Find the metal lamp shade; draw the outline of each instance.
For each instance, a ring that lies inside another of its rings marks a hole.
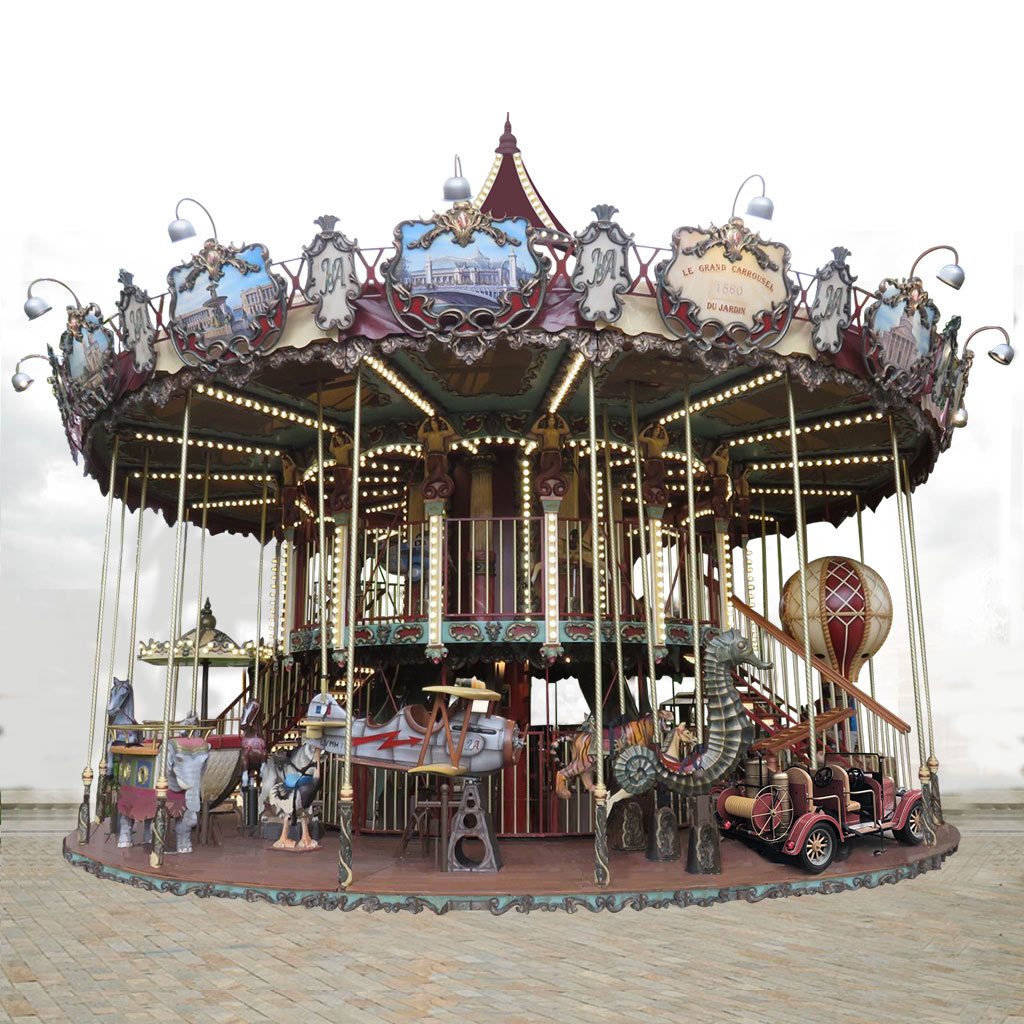
[[[959,264],[946,264],[940,271],[937,276],[940,281],[957,290],[961,287],[965,279],[965,273]]]
[[[452,176],[446,180],[443,190],[443,199],[448,202],[467,201],[471,198],[471,190],[470,185],[467,179],[461,176]]]
[[[33,320],[43,315],[51,310],[51,306],[43,298],[36,296],[30,296],[25,302],[23,308],[26,316],[29,320]]]
[[[771,220],[774,212],[774,205],[771,199],[766,196],[759,196],[751,199],[747,207],[746,211],[748,215],[765,220]]]
[[[168,227],[168,234],[172,242],[178,242],[195,236],[196,233],[193,224],[188,220],[179,218],[170,223]]]
[[[1002,342],[989,350],[989,356],[995,361],[1003,365],[1009,365],[1013,360],[1015,353],[1014,347],[1006,342]]]
[[[25,392],[32,384],[34,379],[26,373],[22,371],[18,371],[12,376],[11,381],[13,387],[16,392]]]

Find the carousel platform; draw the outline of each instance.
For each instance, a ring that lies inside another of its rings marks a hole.
[[[397,860],[398,836],[355,838],[355,881],[348,891],[337,890],[337,836],[329,832],[319,849],[302,853],[273,850],[268,841],[237,835],[225,836],[220,847],[199,847],[188,856],[168,855],[161,870],[151,869],[147,848],[118,849],[115,838],[97,830],[86,846],[79,846],[75,831],[63,839],[64,859],[98,877],[154,892],[260,901],[286,906],[348,910],[419,911],[486,910],[498,915],[511,911],[588,909],[613,911],[678,906],[706,906],[740,900],[750,902],[815,893],[828,894],[893,884],[939,868],[958,848],[961,833],[949,824],[938,827],[936,847],[910,847],[887,839],[882,854],[875,838],[854,841],[848,856],[820,875],[809,875],[789,863],[770,860],[739,840],[723,837],[721,847],[723,871],[716,875],[687,875],[683,862],[651,863],[640,853],[611,852],[611,886],[601,890],[593,882],[593,844],[588,838],[507,840],[500,845],[505,867],[498,873],[443,873],[435,870],[432,859],[410,853]],[[686,831],[680,836],[685,857]]]

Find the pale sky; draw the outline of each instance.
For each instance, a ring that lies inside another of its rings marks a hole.
[[[179,197],[193,194],[213,211],[222,241],[265,243],[274,261],[296,256],[316,231],[314,217],[334,212],[340,229],[366,246],[389,245],[395,223],[436,210],[456,151],[475,194],[489,169],[507,109],[535,185],[569,230],[581,230],[596,203],[616,203],[620,224],[642,244],[667,246],[676,226],[725,220],[740,180],[757,170],[777,210],[769,236],[791,246],[794,269],[811,272],[843,244],[863,288],[905,273],[920,250],[947,241],[958,247],[967,282],[957,293],[933,279],[946,257],[935,254],[919,268],[944,321],[959,312],[966,332],[985,323],[1016,327],[1024,278],[1016,236],[1024,222],[1024,194],[1019,185],[1019,12],[1003,4],[935,5],[904,11],[890,4],[822,5],[464,4],[439,5],[336,5],[207,4],[194,31],[167,6],[22,4],[5,13],[6,52],[0,64],[0,126],[6,146],[0,173],[0,473],[0,618],[6,663],[0,681],[0,785],[74,789],[84,764],[105,501],[71,460],[42,362],[27,364],[38,384],[21,396],[8,386],[16,358],[58,341],[65,298],[58,287],[44,291],[55,312],[29,324],[21,309],[29,279],[54,275],[112,314],[121,266],[154,295],[166,289],[166,272],[185,255],[165,234]],[[979,337],[967,403],[971,418],[915,499],[937,745],[945,789],[1020,784],[1024,746],[1021,448],[1024,356],[1007,369],[986,358],[992,335]],[[879,697],[907,720],[913,716],[894,505],[866,517],[867,561],[888,580],[898,614],[878,661]],[[221,627],[240,641],[253,634],[256,544],[216,537],[207,544],[206,585]],[[151,512],[147,516],[138,637],[167,636],[173,531]],[[808,557],[857,553],[853,528],[813,527]],[[137,667],[136,712],[156,717],[161,702],[163,670]],[[195,622],[195,536],[191,538],[183,622]],[[118,627],[117,674],[127,670],[128,581]],[[238,691],[238,670],[225,670],[210,700],[216,709]],[[129,574],[136,519],[128,516],[125,572]],[[208,233],[200,211],[187,208],[201,240]],[[476,69],[471,78],[451,73],[466,60]],[[108,650],[105,640],[100,701],[105,697]]]

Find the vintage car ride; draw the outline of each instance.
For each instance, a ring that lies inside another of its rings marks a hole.
[[[822,873],[832,862],[845,844],[861,836],[891,832],[896,839],[911,846],[922,843],[922,792],[918,789],[897,789],[893,779],[886,772],[886,758],[876,753],[829,752],[823,765],[812,774],[805,763],[794,762],[787,769],[772,771],[764,758],[748,760],[745,785],[724,788],[716,794],[716,809],[723,834],[741,836],[797,860],[801,867],[812,873]]]

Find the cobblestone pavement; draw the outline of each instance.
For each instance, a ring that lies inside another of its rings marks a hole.
[[[74,824],[66,816],[36,812],[5,816],[2,854],[0,1020],[212,1021],[467,1022],[717,1022],[917,1021],[925,1024],[1024,1021],[1024,825],[1019,810],[948,815],[964,834],[960,850],[939,872],[879,890],[714,907],[590,915],[453,913],[444,917],[325,912],[150,894],[93,878],[61,860],[60,835]]]

